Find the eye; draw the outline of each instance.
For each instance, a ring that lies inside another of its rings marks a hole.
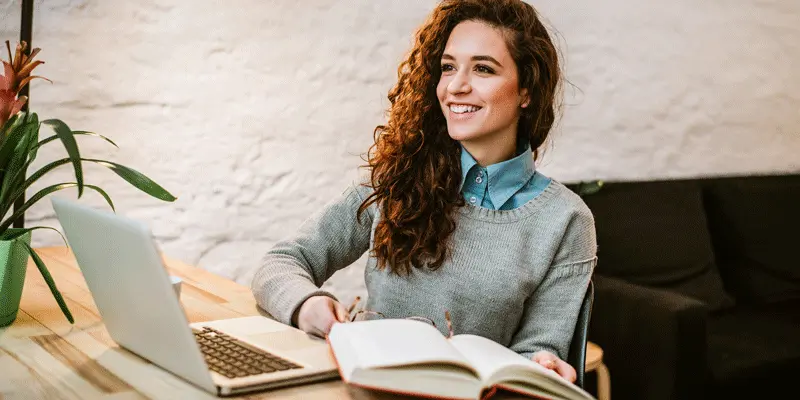
[[[495,71],[491,68],[487,66],[483,65],[477,65],[475,68],[478,72],[490,74],[493,74],[494,72]]]
[[[444,72],[452,70],[454,67],[450,64],[442,64],[441,68],[442,72]]]

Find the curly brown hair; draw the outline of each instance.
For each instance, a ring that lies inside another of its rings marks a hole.
[[[501,30],[509,51],[517,66],[520,89],[526,88],[530,96],[530,106],[520,109],[517,137],[519,141],[527,137],[536,159],[555,121],[557,110],[556,98],[559,91],[561,78],[557,51],[545,27],[532,6],[520,0],[443,0],[416,33],[415,45],[398,68],[398,81],[388,94],[390,104],[387,124],[377,126],[374,131],[374,143],[367,156],[373,192],[359,206],[358,217],[372,204],[377,203],[380,217],[374,233],[373,256],[377,257],[377,267],[380,271],[387,267],[396,274],[403,275],[423,266],[433,269],[439,268],[449,256],[449,238],[456,228],[454,211],[466,203],[461,194],[460,145],[448,135],[446,121],[438,102],[436,88],[441,75],[441,58],[451,31],[461,22],[471,20],[483,22]]]

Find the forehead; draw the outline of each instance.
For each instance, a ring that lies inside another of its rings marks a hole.
[[[511,56],[507,48],[505,40],[500,30],[485,23],[480,21],[465,21],[460,23],[454,28],[449,37],[444,52],[457,58],[464,57],[468,58],[475,55],[488,55],[493,57],[502,63],[505,60],[510,60]]]

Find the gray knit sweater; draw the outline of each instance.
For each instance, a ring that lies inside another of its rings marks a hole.
[[[596,261],[596,240],[593,216],[580,197],[553,179],[548,187],[534,199],[513,210],[492,210],[467,204],[457,211],[456,229],[451,238],[451,257],[436,271],[417,269],[409,276],[402,277],[376,269],[376,258],[370,257],[365,270],[365,278],[368,294],[367,309],[381,312],[392,318],[420,316],[432,319],[443,333],[448,332],[443,312],[449,310],[455,334],[476,334],[493,340],[527,357],[539,350],[548,350],[565,360],[581,304]],[[356,210],[372,189],[354,184],[306,221],[294,236],[278,243],[268,251],[251,285],[257,303],[279,321],[290,325],[293,313],[307,298],[317,295],[335,296],[320,289],[321,285],[338,270],[351,264],[370,249],[379,214],[374,204],[356,221]]]

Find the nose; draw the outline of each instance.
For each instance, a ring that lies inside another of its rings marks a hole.
[[[459,71],[452,78],[447,87],[448,92],[452,94],[467,93],[471,92],[471,85],[469,81],[469,75],[467,72]]]

